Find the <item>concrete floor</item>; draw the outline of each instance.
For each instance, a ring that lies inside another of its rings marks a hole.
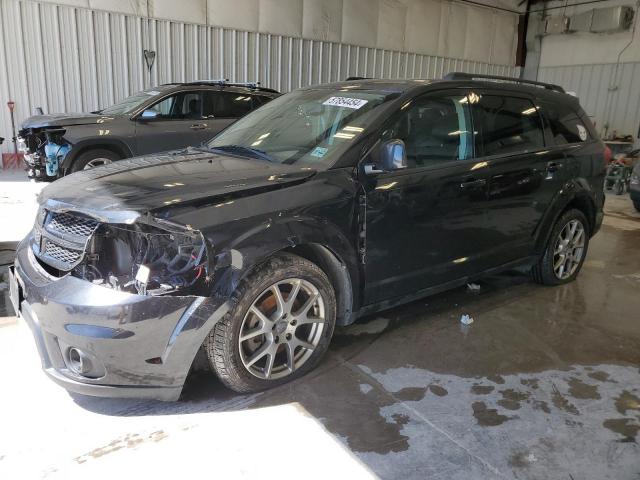
[[[609,197],[604,228],[592,243],[584,268],[577,282],[558,288],[543,288],[532,283],[526,275],[512,272],[482,281],[480,292],[458,289],[383,313],[337,332],[328,356],[316,371],[296,382],[262,394],[240,396],[228,391],[209,374],[190,378],[181,403],[102,399],[70,395],[47,380],[41,372],[34,343],[26,326],[9,318],[0,329],[0,479],[153,478],[221,478],[398,478],[637,479],[640,474],[640,450],[637,443],[640,425],[640,220],[626,197]],[[476,320],[468,327],[458,321],[465,312]]]

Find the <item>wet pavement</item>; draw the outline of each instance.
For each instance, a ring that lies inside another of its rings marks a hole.
[[[224,389],[211,374],[190,377],[181,402],[173,403],[92,398],[68,394],[43,377],[29,330],[21,323],[0,328],[0,370],[3,381],[0,397],[0,478],[112,478],[126,466],[131,478],[169,478],[173,473],[208,472],[215,478],[294,478],[304,469],[304,478],[467,479],[471,478],[562,479],[634,479],[640,476],[640,219],[622,198],[612,198],[602,231],[592,242],[584,268],[576,283],[554,288],[537,286],[525,273],[511,272],[483,280],[477,293],[464,287],[397,308],[338,330],[329,353],[319,368],[299,381],[262,394],[241,396]],[[470,314],[475,321],[466,327],[459,322],[461,315]]]

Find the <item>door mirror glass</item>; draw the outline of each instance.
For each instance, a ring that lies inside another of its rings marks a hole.
[[[381,146],[380,167],[385,171],[393,171],[407,168],[407,164],[406,147],[404,141],[397,139],[384,142]]]
[[[149,120],[158,118],[159,114],[157,111],[153,110],[146,110],[141,114],[140,118],[144,120]]]

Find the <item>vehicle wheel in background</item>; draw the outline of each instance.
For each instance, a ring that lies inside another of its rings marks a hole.
[[[625,185],[623,181],[620,180],[616,182],[615,189],[615,194],[617,195],[621,195],[624,193]]]
[[[334,290],[327,276],[317,265],[293,254],[280,254],[268,260],[240,284],[234,295],[231,310],[214,327],[205,342],[205,349],[212,367],[223,383],[234,391],[244,393],[258,391],[276,386],[302,376],[315,367],[328,348],[334,329],[336,313],[336,303]]]
[[[589,240],[589,229],[586,217],[580,210],[572,209],[561,215],[553,229],[546,249],[539,261],[532,269],[534,280],[538,283],[545,285],[559,285],[574,281],[581,269],[587,253]]]
[[[71,167],[71,173],[72,173],[108,164],[121,159],[120,156],[112,151],[104,149],[93,149],[85,152],[77,157]]]
[[[640,201],[633,201],[633,204],[635,208],[639,213],[640,211]]]

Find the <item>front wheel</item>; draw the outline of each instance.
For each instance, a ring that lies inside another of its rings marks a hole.
[[[111,164],[113,162],[121,159],[121,157],[112,151],[104,149],[93,149],[80,154],[71,167],[71,172],[74,173],[82,170],[86,170],[100,166]]]
[[[588,223],[584,214],[580,210],[572,209],[561,215],[553,229],[545,251],[539,261],[533,268],[532,272],[535,281],[544,285],[558,285],[574,281],[581,269],[587,254],[589,239]]]
[[[215,326],[204,343],[211,366],[225,385],[237,392],[244,393],[264,390],[300,377],[315,367],[327,349],[334,330],[336,311],[335,293],[327,276],[318,266],[300,257],[290,254],[279,254],[269,260],[242,282],[234,295],[234,306]]]

